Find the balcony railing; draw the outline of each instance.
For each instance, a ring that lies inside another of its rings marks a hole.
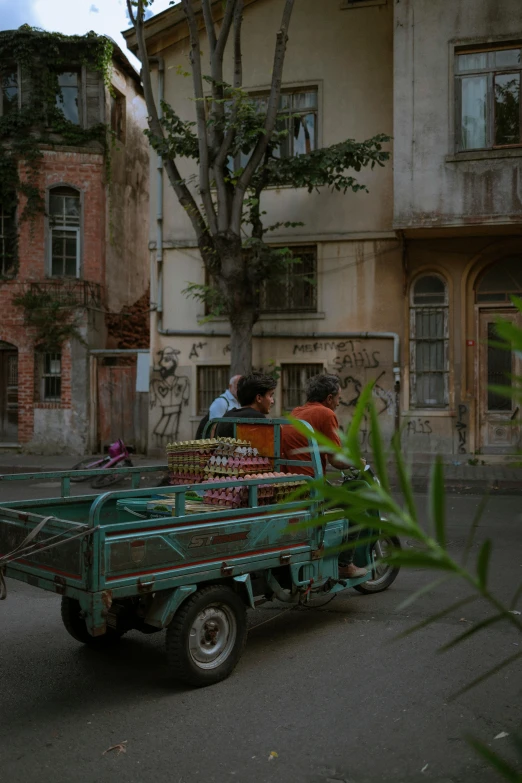
[[[99,308],[103,306],[104,300],[104,287],[100,284],[85,280],[46,280],[44,281],[34,282],[23,284],[24,289],[32,291],[52,294],[53,299],[69,304],[75,302],[79,307],[92,308]]]

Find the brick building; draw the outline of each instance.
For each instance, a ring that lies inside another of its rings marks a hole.
[[[38,127],[40,98],[31,63],[12,60],[4,40],[20,38],[35,46],[35,58],[51,41],[51,35],[22,28],[0,34],[1,98],[0,102],[1,166],[9,156],[17,170],[12,198],[5,186],[0,193],[0,447],[19,446],[35,451],[83,453],[100,445],[95,418],[97,390],[92,350],[118,346],[118,319],[113,316],[142,298],[148,286],[148,143],[143,134],[146,114],[139,78],[121,51],[113,45],[111,64],[107,68],[111,89],[99,63],[99,48],[81,45],[86,39],[56,37],[63,54],[53,60],[43,57],[37,66],[50,74],[47,83],[55,93],[54,116],[43,123],[56,127]],[[37,139],[28,150],[16,149],[15,133],[20,138],[25,130]],[[41,199],[39,207],[23,215],[35,194]],[[34,111],[37,127],[23,120]],[[89,39],[97,45],[100,39],[90,34]],[[106,324],[112,318],[111,338]],[[37,149],[36,163],[30,158]],[[92,50],[92,67],[88,58]]]

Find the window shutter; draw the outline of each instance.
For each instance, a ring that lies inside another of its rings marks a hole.
[[[104,107],[103,100],[104,94],[101,76],[97,71],[89,71],[87,68],[85,76],[85,104],[86,108],[85,127],[90,128],[104,121]]]

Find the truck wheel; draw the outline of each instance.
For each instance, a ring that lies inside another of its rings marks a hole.
[[[118,641],[123,634],[112,628],[107,628],[107,632],[103,635],[94,637],[88,632],[85,621],[81,614],[81,608],[78,600],[65,596],[61,600],[61,615],[63,623],[68,633],[77,641],[92,647],[106,647]]]
[[[168,664],[174,676],[178,679],[194,686],[201,687],[217,683],[230,675],[240,659],[246,641],[247,631],[246,610],[243,600],[230,587],[219,585],[213,585],[200,589],[184,602],[167,629],[166,642]]]
[[[395,580],[400,570],[397,566],[393,567],[385,563],[376,563],[373,568],[373,579],[354,586],[354,589],[364,594],[378,593],[388,589]],[[371,545],[371,557],[373,561],[386,554],[391,549],[401,549],[400,539],[395,536],[388,536],[383,534]]]

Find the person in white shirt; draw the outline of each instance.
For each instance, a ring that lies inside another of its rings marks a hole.
[[[222,418],[228,411],[240,408],[240,404],[237,399],[237,385],[241,375],[235,375],[230,379],[228,389],[211,403],[209,410],[209,419]]]

